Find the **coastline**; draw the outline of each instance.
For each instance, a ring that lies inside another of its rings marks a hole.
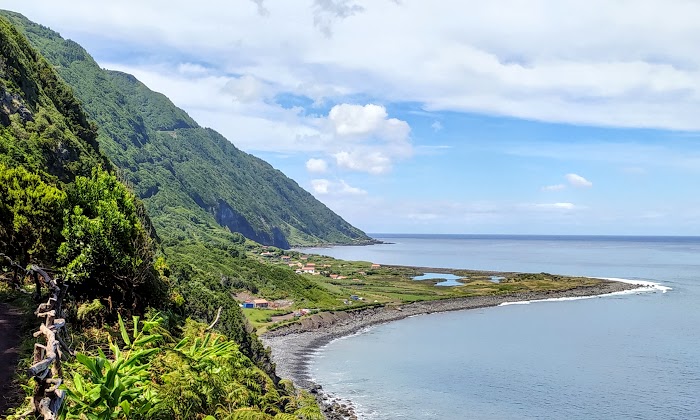
[[[313,353],[323,346],[336,339],[355,334],[369,327],[418,315],[451,311],[474,309],[510,304],[552,300],[567,300],[663,289],[655,289],[655,283],[620,279],[600,279],[604,282],[594,286],[582,287],[561,291],[527,292],[495,296],[480,296],[418,302],[401,305],[364,308],[352,311],[318,313],[309,318],[304,322],[283,327],[261,335],[262,342],[271,348],[277,372],[280,377],[289,379],[299,388],[309,390],[316,395],[327,419],[352,419],[357,418],[350,402],[337,399],[322,392],[320,386],[312,381],[308,368]]]

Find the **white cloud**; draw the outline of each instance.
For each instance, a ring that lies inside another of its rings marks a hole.
[[[332,36],[332,26],[335,21],[347,18],[356,14],[363,12],[364,8],[350,0],[314,0],[313,10],[314,12],[314,25],[327,37]]]
[[[371,2],[367,0],[308,0],[300,2],[278,2],[209,0],[205,7],[195,2],[168,3],[130,0],[109,4],[80,0],[71,3],[24,0],[13,8],[79,42],[107,38],[112,46],[125,43],[124,51],[130,51],[130,43],[159,52],[144,61],[167,56],[169,47],[180,50],[198,62],[214,63],[229,74],[249,74],[295,94],[310,94],[313,100],[339,102],[337,94],[377,98],[383,102],[409,101],[423,104],[427,109],[478,112],[568,123],[700,130],[700,45],[693,40],[700,38],[700,28],[694,18],[700,14],[700,3],[680,0],[646,0],[614,2],[603,0],[544,0],[533,3],[515,0],[475,3],[452,0],[436,2]],[[205,25],[191,25],[192,21],[209,23]],[[508,36],[503,36],[503,28],[508,28]]]
[[[315,179],[311,181],[312,190],[317,194],[323,195],[328,194],[329,191],[330,181],[326,179]]]
[[[190,75],[199,76],[208,74],[209,70],[205,67],[199,64],[193,63],[182,63],[177,66],[178,73],[185,75]]]
[[[391,159],[380,151],[369,151],[360,149],[350,152],[345,151],[339,152],[333,155],[336,159],[336,163],[339,167],[351,170],[365,172],[376,175],[385,173],[391,170],[392,166]]]
[[[581,176],[574,173],[570,173],[565,176],[570,185],[574,187],[585,188],[589,188],[593,186],[592,182]]]
[[[309,172],[316,173],[323,173],[327,171],[328,166],[326,160],[320,159],[310,158],[306,163],[306,168]]]
[[[567,187],[563,184],[554,184],[556,185],[551,185],[545,186],[540,189],[543,191],[549,191],[547,192],[555,191],[559,191],[564,189]]]
[[[344,181],[340,179],[339,184],[340,184],[339,193],[347,195],[363,195],[367,194],[367,192],[357,187],[353,187],[348,184]]]
[[[328,115],[328,119],[331,123],[334,129],[335,134],[339,136],[377,136],[385,140],[404,141],[407,139],[410,132],[410,128],[406,122],[393,118],[389,118],[386,109],[382,106],[373,104],[359,105],[343,103],[338,105],[333,106]]]
[[[439,215],[434,213],[410,213],[406,215],[406,218],[413,220],[420,221],[431,221],[436,219],[440,216]]]
[[[311,179],[311,185],[313,192],[319,195],[325,196],[326,195],[345,196],[364,195],[368,193],[364,190],[350,185],[345,181],[343,180],[335,181],[331,181],[327,179]]]
[[[440,131],[444,128],[443,127],[442,123],[438,121],[434,121],[431,125],[431,128],[436,132]]]
[[[534,207],[539,209],[550,210],[572,210],[577,207],[572,203],[566,202],[558,202],[556,203],[545,203],[535,204]]]
[[[227,81],[223,89],[224,92],[230,94],[237,101],[245,104],[261,100],[264,94],[265,88],[263,83],[254,77],[249,75],[245,75],[238,78],[233,78]]]

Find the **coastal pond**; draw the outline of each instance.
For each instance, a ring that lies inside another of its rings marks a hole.
[[[415,280],[419,281],[424,280],[432,280],[439,279],[444,281],[435,284],[435,286],[460,286],[464,284],[457,280],[463,279],[463,277],[457,276],[452,274],[442,273],[425,273],[422,275],[413,277],[412,280]]]

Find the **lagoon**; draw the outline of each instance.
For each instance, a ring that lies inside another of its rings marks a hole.
[[[444,280],[436,283],[435,286],[459,286],[464,284],[457,280],[464,278],[453,274],[443,273],[425,273],[422,275],[411,278],[418,281],[427,280]]]

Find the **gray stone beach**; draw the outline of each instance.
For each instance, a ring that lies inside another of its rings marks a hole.
[[[316,394],[328,419],[349,419],[356,418],[349,401],[341,401],[323,393],[319,385],[312,382],[308,370],[308,364],[314,351],[335,339],[353,334],[365,328],[379,324],[398,320],[411,316],[441,312],[473,309],[496,306],[508,302],[577,297],[595,296],[641,288],[639,285],[615,281],[605,281],[595,286],[581,287],[563,291],[528,292],[496,296],[481,296],[417,302],[403,305],[391,305],[344,311],[318,313],[293,324],[268,332],[261,337],[264,344],[271,347],[273,359],[277,366],[277,374],[283,378],[291,379],[297,387],[309,390]]]

